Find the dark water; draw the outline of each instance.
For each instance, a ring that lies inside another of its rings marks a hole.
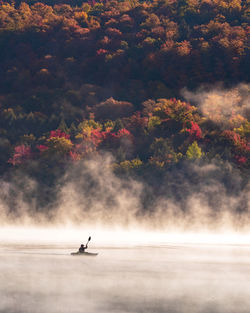
[[[250,246],[235,246],[188,245],[136,246],[127,248],[103,247],[96,247],[89,250],[99,252],[98,257],[80,257],[70,256],[70,252],[74,251],[73,247],[56,245],[45,245],[1,244],[0,249],[0,313],[15,313],[67,313],[71,312],[102,313],[140,313],[244,313],[250,313]]]

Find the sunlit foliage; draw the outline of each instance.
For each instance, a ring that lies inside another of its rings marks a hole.
[[[202,153],[201,149],[198,145],[196,141],[195,141],[188,147],[188,151],[187,149],[186,155],[187,159],[192,160],[200,159],[202,155]]]

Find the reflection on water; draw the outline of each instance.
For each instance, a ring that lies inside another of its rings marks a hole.
[[[131,313],[219,313],[249,313],[250,303],[250,247],[233,245],[186,245],[136,246],[127,248],[101,247],[93,247],[90,251],[99,252],[98,257],[78,257],[70,256],[70,252],[75,251],[78,247],[45,244],[41,245],[29,245],[9,243],[0,246],[0,313],[34,313],[79,312],[94,313],[98,312]]]

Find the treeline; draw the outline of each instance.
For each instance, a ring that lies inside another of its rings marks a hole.
[[[190,160],[205,159],[210,160],[216,158],[221,161],[229,161],[244,167],[248,166],[250,146],[248,141],[250,128],[250,122],[238,112],[232,110],[230,119],[217,109],[217,121],[214,122],[208,118],[203,117],[196,107],[180,100],[170,99],[147,100],[143,104],[143,110],[134,112],[132,103],[116,100],[110,98],[93,107],[89,114],[93,117],[79,122],[73,122],[68,126],[64,119],[57,125],[57,119],[37,113],[24,114],[16,112],[12,109],[4,109],[1,113],[2,126],[1,131],[5,138],[1,144],[5,143],[12,155],[7,161],[14,166],[25,164],[29,165],[31,160],[37,160],[42,163],[62,165],[67,161],[77,162],[82,159],[91,158],[100,151],[107,151],[112,153],[117,161],[116,168],[123,171],[142,168],[146,165],[161,170],[166,169],[184,160]],[[50,126],[56,129],[48,131]],[[217,124],[224,125],[224,129]],[[11,146],[11,139],[15,144]],[[96,114],[98,121],[94,120]],[[8,158],[9,153],[5,152]]]
[[[200,1],[196,0],[182,1],[84,1],[49,1],[2,1],[0,5],[0,149],[1,175],[14,167],[30,168],[34,163],[44,173],[50,173],[57,168],[63,168],[67,162],[77,162],[104,151],[111,152],[115,158],[114,170],[121,174],[145,175],[145,173],[163,173],[185,162],[215,159],[222,163],[228,161],[242,169],[249,169],[249,123],[246,112],[234,110],[225,118],[223,111],[217,113],[221,127],[197,108],[181,99],[180,91],[184,86],[192,90],[203,84],[214,84],[222,81],[228,87],[240,82],[248,82],[249,54],[247,43],[249,12],[247,1]]]

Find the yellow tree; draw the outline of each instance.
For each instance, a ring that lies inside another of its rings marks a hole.
[[[61,156],[61,157],[66,155],[69,153],[73,146],[71,140],[64,137],[51,137],[46,140],[46,144],[48,148],[45,152],[47,156]]]

